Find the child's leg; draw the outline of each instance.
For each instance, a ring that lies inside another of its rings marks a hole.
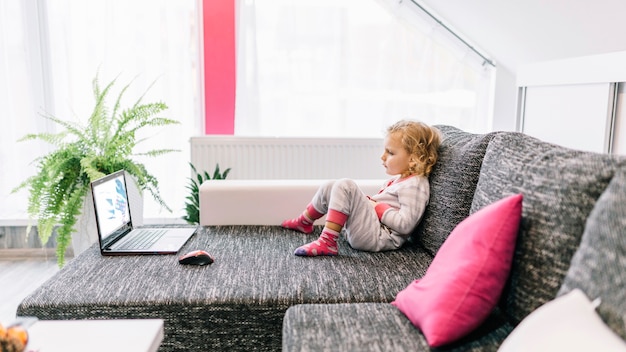
[[[382,226],[375,211],[353,211],[345,225],[344,235],[346,240],[351,247],[358,250],[373,252],[377,252],[389,250],[397,249],[406,241],[402,237],[393,235],[389,229]]]
[[[330,196],[334,181],[328,181],[321,185],[314,196],[311,202],[300,216],[296,218],[283,221],[281,225],[282,227],[302,232],[308,234],[313,232],[313,225],[314,221],[322,217],[328,210],[328,199]]]
[[[303,233],[308,234],[313,232],[313,222],[323,216],[323,214],[318,212],[310,203],[306,208],[301,215],[296,218],[288,220],[283,221],[281,225],[282,227],[298,231]]]
[[[337,239],[352,212],[365,211],[375,213],[373,206],[369,205],[369,201],[353,180],[346,179],[340,179],[333,183],[331,191],[326,199],[329,199],[327,203],[320,206],[327,206],[329,210],[327,215],[325,228],[322,230],[322,234],[316,241],[300,247],[295,251],[294,255],[305,256],[332,255],[337,255]]]
[[[337,240],[347,218],[347,215],[331,209],[328,212],[327,220],[320,236],[317,240],[296,249],[294,254],[298,256],[333,256],[338,254]]]

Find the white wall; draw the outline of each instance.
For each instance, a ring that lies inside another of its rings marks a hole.
[[[497,66],[496,71],[496,78],[494,98],[494,110],[492,128],[495,131],[516,131],[516,120],[517,98],[516,79],[515,74],[505,68]]]
[[[626,50],[616,52],[603,54],[569,58],[535,63],[524,65],[519,67],[517,77],[517,86],[534,86],[543,85],[566,84],[596,83],[607,82],[621,82],[626,81]]]

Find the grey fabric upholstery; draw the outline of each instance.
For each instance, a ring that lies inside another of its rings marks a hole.
[[[564,278],[573,255],[579,244],[586,220],[600,194],[604,191],[611,179],[619,162],[618,158],[606,155],[571,150],[516,133],[495,136],[486,151],[471,211],[472,213],[495,201],[512,194],[523,193],[524,197],[521,229],[518,237],[510,281],[503,295],[503,311],[511,316],[517,323],[538,307],[555,297]]]
[[[357,304],[334,304],[296,305],[287,310],[283,324],[283,352],[310,351],[378,351],[382,352],[393,351],[426,351],[430,350],[425,338],[398,309],[390,304],[378,303],[361,303]],[[513,326],[504,321],[501,316],[493,313],[479,329],[456,343],[437,349],[439,351],[495,351],[512,330]]]
[[[436,126],[441,132],[443,140],[439,150],[439,158],[433,169],[429,178],[431,190],[430,202],[418,227],[413,236],[414,240],[423,246],[433,257],[453,229],[469,214],[485,151],[489,142],[497,134],[471,134],[450,126]]]
[[[371,253],[353,250],[343,239],[339,244],[340,256],[308,258],[293,256],[294,249],[312,240],[314,235],[305,235],[273,226],[226,226],[202,228],[185,246],[181,252],[204,248],[215,257],[215,263],[207,267],[184,266],[178,264],[177,257],[173,255],[102,257],[94,246],[73,260],[56,275],[23,301],[18,309],[18,314],[48,319],[141,318],[165,318],[165,336],[162,351],[191,351],[280,350],[282,319],[289,306],[306,303],[391,302],[397,293],[417,277],[421,277],[432,259],[424,250],[411,244],[399,250],[381,253]]]
[[[588,219],[579,249],[576,252],[562,286],[559,291],[560,296],[576,288],[582,289],[590,299],[601,298],[601,303],[597,310],[608,326],[626,340],[626,174],[626,170],[620,170],[612,180],[608,187],[598,200]]]
[[[423,336],[398,309],[390,304],[374,303],[363,303],[361,304],[331,304],[297,305],[288,309],[283,322],[283,352],[292,351],[401,351],[416,351],[428,349],[428,344]]]
[[[431,175],[431,199],[423,219],[412,240],[400,250],[380,253],[354,251],[342,238],[339,243],[340,256],[307,258],[293,256],[294,249],[314,239],[316,235],[304,235],[273,226],[219,226],[202,228],[181,251],[205,249],[215,256],[215,263],[206,267],[180,266],[176,256],[101,257],[95,246],[83,253],[24,300],[18,308],[18,316],[30,315],[45,319],[158,318],[165,319],[165,338],[160,351],[314,351],[430,351],[423,335],[391,304],[398,292],[424,275],[434,256],[455,226],[470,214],[508,195],[524,193],[523,218],[517,242],[512,271],[499,305],[482,325],[468,336],[437,351],[495,351],[517,323],[542,304],[578,286],[592,298],[601,297],[600,315],[625,339],[626,265],[626,175],[624,158],[570,150],[517,133],[500,132],[482,135],[470,134],[448,126],[439,126],[444,138],[439,161]]]

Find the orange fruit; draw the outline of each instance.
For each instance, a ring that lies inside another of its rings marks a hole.
[[[19,326],[12,326],[14,327],[9,327],[7,330],[7,335],[16,339],[21,342],[24,346],[27,344],[28,340],[28,333],[26,330]]]

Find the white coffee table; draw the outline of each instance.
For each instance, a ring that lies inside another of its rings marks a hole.
[[[129,352],[157,352],[164,336],[163,320],[157,319],[137,319],[135,320],[64,320],[50,321],[42,320],[38,321],[28,328],[29,342],[26,351],[51,352],[68,352],[81,351],[98,352],[102,351]]]

